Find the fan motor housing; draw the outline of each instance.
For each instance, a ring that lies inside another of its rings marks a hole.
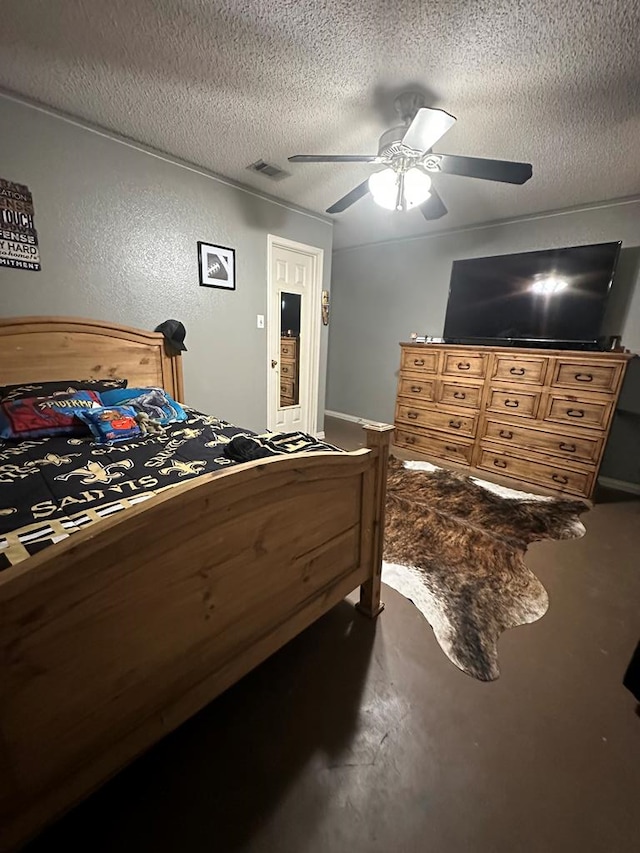
[[[400,125],[394,127],[383,133],[379,140],[378,151],[378,156],[389,156],[395,154],[401,153],[402,145],[402,140],[407,130],[406,125]]]

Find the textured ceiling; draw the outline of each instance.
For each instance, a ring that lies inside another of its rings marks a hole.
[[[79,0],[2,0],[0,7],[0,86],[318,212],[368,176],[372,168],[361,165],[288,165],[285,158],[292,153],[375,153],[379,136],[394,120],[392,100],[399,91],[417,87],[426,93],[430,105],[441,106],[458,117],[457,125],[435,146],[436,151],[530,161],[535,166],[532,181],[521,187],[441,175],[435,182],[451,213],[437,223],[426,223],[417,210],[405,214],[382,211],[368,197],[336,217],[335,246],[345,246],[417,234],[640,193],[640,0],[396,0]],[[260,158],[289,169],[293,175],[277,183],[246,171],[245,166]]]

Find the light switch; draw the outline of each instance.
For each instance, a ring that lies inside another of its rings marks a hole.
[[[264,315],[258,313],[257,318],[257,328],[262,330],[265,326],[265,319]]]

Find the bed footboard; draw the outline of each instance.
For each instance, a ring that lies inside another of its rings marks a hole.
[[[386,465],[390,427],[367,429],[369,449],[349,454],[319,453],[261,460],[191,481],[53,546],[0,575],[0,850],[11,850],[86,795],[296,635],[360,585],[360,609],[371,617],[380,612],[380,582]]]

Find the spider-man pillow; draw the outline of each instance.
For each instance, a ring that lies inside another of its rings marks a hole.
[[[73,394],[60,394],[49,397],[28,397],[5,402],[0,405],[0,437],[20,440],[44,436],[86,434],[87,430],[77,416],[78,412],[102,405],[100,395],[93,391],[80,391]]]
[[[133,439],[142,435],[141,429],[136,420],[136,411],[132,406],[122,406],[102,407],[83,411],[78,413],[78,417],[87,425],[98,444],[109,444]]]

